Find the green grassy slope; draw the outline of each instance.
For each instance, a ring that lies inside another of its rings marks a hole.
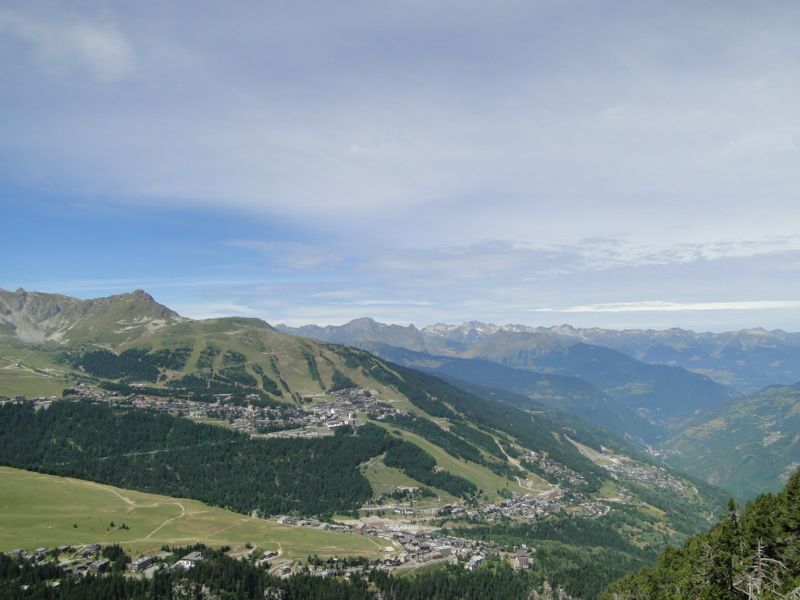
[[[341,555],[382,555],[383,547],[371,540],[353,535],[328,532],[315,529],[281,525],[273,521],[245,516],[191,500],[138,492],[82,480],[47,475],[0,466],[0,551],[7,552],[15,548],[31,548],[94,543],[110,544],[118,543],[135,555],[156,551],[163,545],[186,545],[199,542],[212,546],[244,546],[247,542],[264,550],[280,550],[286,558],[303,558],[314,553],[326,556]],[[119,528],[124,523],[128,529]]]

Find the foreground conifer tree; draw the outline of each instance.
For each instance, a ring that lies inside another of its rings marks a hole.
[[[659,556],[657,564],[625,577],[611,585],[601,598],[605,600],[672,600],[679,598],[698,600],[800,600],[800,470],[790,479],[783,491],[778,494],[765,494],[748,503],[741,512],[733,501],[729,502],[727,513],[709,532],[692,537],[681,549],[669,548]]]

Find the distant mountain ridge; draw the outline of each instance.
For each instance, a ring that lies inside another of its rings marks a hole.
[[[435,324],[418,329],[414,326],[384,325],[366,318],[357,320],[361,325],[356,329],[353,321],[341,326],[318,327],[313,325],[297,328],[276,326],[284,331],[317,339],[334,338],[341,343],[353,343],[364,339],[364,333],[370,331],[371,340],[431,353],[446,354],[448,348],[455,351],[501,333],[516,333],[538,335],[540,339],[555,338],[605,347],[620,351],[646,363],[679,366],[745,392],[755,391],[771,384],[789,384],[800,380],[800,333],[755,328],[724,332],[699,332],[678,328],[662,330],[644,329],[614,330],[599,328],[577,328],[567,325],[537,327],[520,324],[497,325],[473,320],[460,324]],[[414,344],[397,342],[413,334]],[[368,327],[364,321],[373,321]]]
[[[448,378],[461,387],[466,383],[513,392],[520,395],[515,405],[535,410],[537,406],[543,405],[564,411],[625,437],[653,442],[658,436],[658,429],[629,409],[615,402],[588,381],[576,377],[554,374],[546,374],[508,367],[491,361],[479,359],[466,359],[432,355],[378,343],[364,343],[364,349],[391,362]],[[521,400],[527,398],[527,402]]]

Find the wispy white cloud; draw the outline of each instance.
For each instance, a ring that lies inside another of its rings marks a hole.
[[[331,305],[358,307],[398,307],[402,306],[425,307],[434,306],[435,302],[420,300],[400,299],[402,298],[390,299],[375,299],[366,298],[362,299],[345,301],[338,301],[330,302]]]
[[[173,268],[175,277],[105,280],[97,266],[97,281],[33,281],[38,287],[84,294],[140,287],[162,290],[178,302],[252,309],[267,319],[347,319],[368,313],[394,321],[553,319],[558,315],[524,312],[529,307],[614,306],[654,297],[688,305],[742,298],[744,288],[768,298],[800,298],[800,206],[800,111],[800,3],[741,3],[677,0],[665,6],[561,2],[459,3],[338,4],[245,2],[236,10],[208,1],[73,3],[7,0],[0,10],[0,186],[24,192],[0,197],[4,212],[26,202],[25,192],[76,202],[88,216],[111,204],[119,211],[180,211],[186,221],[200,213],[222,215],[218,240],[206,231],[193,240],[199,251],[159,255],[159,275]],[[708,312],[731,314],[736,310],[668,309],[661,306],[644,311],[663,324]],[[206,263],[219,277],[187,278],[184,273]],[[794,309],[743,309],[752,320]],[[577,319],[633,312],[569,312]]]
[[[130,43],[118,28],[111,23],[91,20],[34,17],[10,10],[0,10],[0,32],[12,37],[27,46],[33,57],[34,62],[48,73],[64,73],[76,68],[87,72],[98,80],[111,81],[122,79],[132,71],[136,62],[135,53]]]
[[[410,274],[419,273],[436,273],[447,280],[500,278],[532,282],[558,278],[584,272],[676,265],[747,258],[800,251],[800,235],[768,236],[761,239],[739,239],[687,244],[650,244],[636,243],[622,239],[602,238],[584,239],[572,244],[558,244],[542,245],[528,242],[496,240],[467,245],[423,248],[384,248],[379,252],[367,255],[364,261],[368,268],[382,272]]]
[[[610,268],[676,264],[737,258],[742,258],[800,250],[800,235],[791,235],[775,236],[770,235],[757,239],[734,239],[696,243],[661,244],[657,245],[632,243],[622,239],[618,240],[612,239],[588,240],[571,248],[562,248],[564,252],[575,254],[584,267],[590,269],[606,269]]]
[[[256,251],[264,255],[271,265],[278,268],[305,269],[313,269],[338,263],[342,261],[344,256],[329,247],[302,243],[281,241],[245,240],[233,240],[228,243],[234,247],[243,248]]]
[[[799,186],[800,66],[796,45],[797,6],[720,8],[716,3],[674,2],[665,10],[612,10],[575,3],[512,3],[501,12],[480,3],[463,3],[455,19],[450,8],[406,2],[389,11],[344,5],[326,9],[306,3],[250,5],[232,13],[207,2],[183,3],[184,10],[145,3],[108,3],[101,12],[82,5],[43,12],[13,0],[2,13],[2,30],[16,45],[1,48],[15,58],[0,65],[0,77],[17,91],[0,101],[0,110],[15,117],[0,130],[0,150],[9,149],[9,177],[36,171],[43,186],[101,200],[186,206],[212,206],[265,219],[282,218],[303,226],[309,238],[333,231],[340,235],[400,244],[477,244],[487,239],[534,240],[543,245],[570,244],[592,237],[628,238],[635,244],[695,243],[791,234],[800,228],[794,192]],[[82,69],[101,79],[120,79],[137,72],[120,97],[108,98],[96,84],[64,89],[25,68],[32,63]],[[153,48],[178,48],[163,61],[148,58]],[[40,98],[47,108],[34,110],[24,98]],[[31,51],[14,54],[20,43]]]
[[[683,302],[651,301],[612,303],[561,307],[551,307],[529,308],[525,309],[526,312],[561,313],[622,313],[655,312],[706,311],[759,311],[775,309],[795,309],[800,308],[800,300],[760,300],[756,301],[728,301],[706,302]]]

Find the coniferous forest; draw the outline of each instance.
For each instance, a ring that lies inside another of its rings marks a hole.
[[[307,439],[257,439],[218,427],[193,423],[189,420],[133,409],[123,409],[85,402],[55,402],[51,408],[42,412],[25,405],[0,405],[0,464],[58,475],[71,476],[144,491],[191,498],[244,513],[324,515],[356,509],[373,495],[368,480],[359,472],[358,465],[389,450],[394,465],[422,481],[463,497],[476,493],[474,484],[447,471],[434,472],[435,460],[422,449],[398,439],[376,425],[362,425],[356,432],[344,426],[331,437]]]
[[[366,501],[372,493],[369,483],[357,469],[359,464],[384,452],[398,441],[376,426],[363,426],[355,433],[344,428],[333,437],[310,439],[256,439],[218,427],[196,424],[184,419],[137,410],[115,409],[105,405],[56,401],[49,410],[35,412],[31,406],[0,406],[0,420],[5,425],[0,432],[0,463],[14,467],[93,480],[122,487],[196,499],[243,513],[256,511],[264,515],[284,513],[329,514],[338,510],[351,510]]]
[[[669,548],[660,555],[655,565],[647,567],[612,584],[602,596],[603,600],[672,600],[680,598],[699,600],[775,600],[800,598],[800,472],[796,472],[779,494],[762,494],[740,510],[732,500],[729,504],[727,513],[709,532],[692,537],[682,548]]]

